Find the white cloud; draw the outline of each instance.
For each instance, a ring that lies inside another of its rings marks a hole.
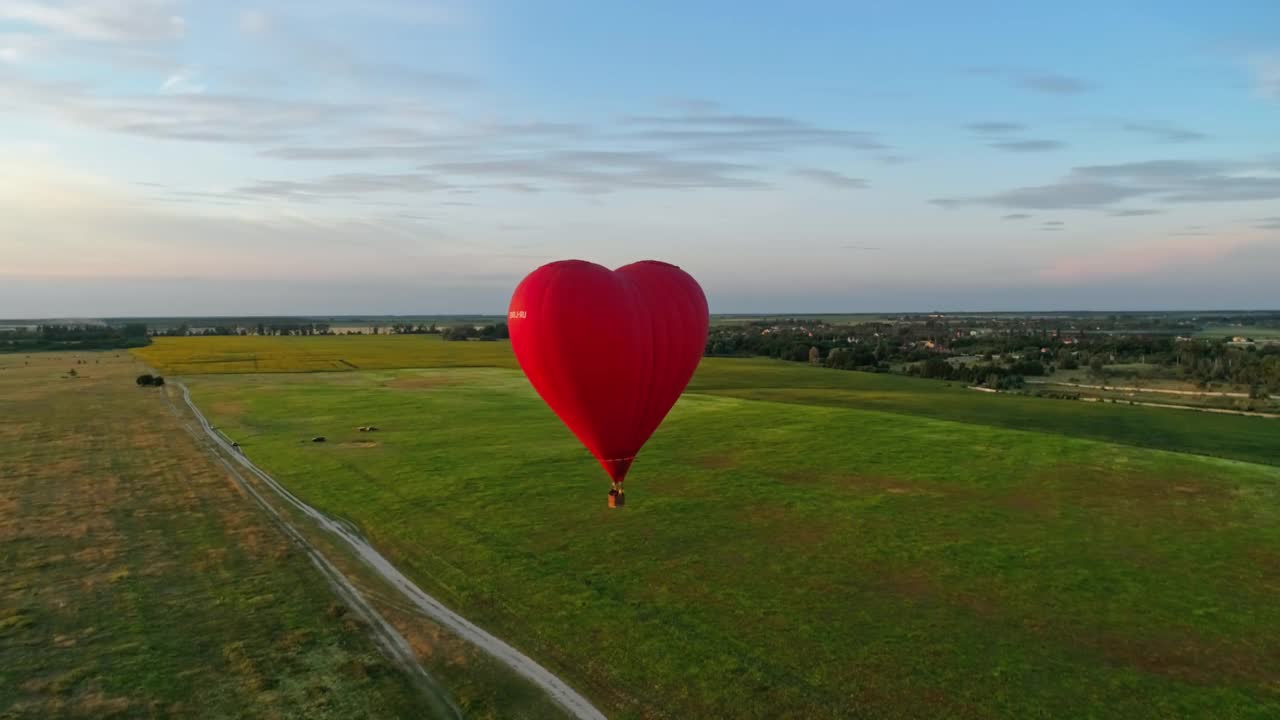
[[[339,212],[299,214],[269,207],[217,209],[165,202],[163,198],[148,198],[111,178],[94,176],[56,164],[36,152],[3,147],[3,156],[18,156],[23,168],[22,179],[0,172],[0,236],[5,238],[6,256],[2,274],[19,278],[56,274],[72,277],[108,277],[144,273],[167,275],[191,273],[222,277],[295,272],[336,276],[351,270],[369,276],[392,271],[422,271],[430,259],[442,268],[470,271],[481,269],[492,252],[465,241],[449,239],[425,225],[386,215],[354,217]]]
[[[44,2],[37,0],[5,0],[0,6],[0,19],[38,28],[55,33],[87,40],[124,43],[161,41],[181,38],[185,33],[185,20],[175,12],[175,4],[169,0],[75,0],[71,2]]]
[[[196,82],[195,76],[199,74],[199,70],[195,68],[184,68],[167,77],[161,87],[162,92],[178,94],[183,93],[203,93],[206,88],[204,84]]]
[[[238,26],[241,32],[252,35],[262,34],[270,30],[271,26],[271,17],[263,11],[256,9],[246,9],[239,14]]]
[[[1280,55],[1260,55],[1253,58],[1250,63],[1253,68],[1256,92],[1262,97],[1273,100],[1280,100]]]
[[[293,12],[309,17],[323,19],[342,17],[361,17],[374,20],[399,24],[429,25],[457,23],[462,17],[463,11],[453,3],[434,2],[429,0],[364,0],[356,2],[349,0],[287,0],[282,6]]]
[[[817,168],[802,168],[794,171],[794,174],[820,184],[843,189],[862,189],[867,187],[867,181],[861,178],[851,177],[835,171]]]
[[[0,62],[12,64],[24,64],[34,62],[51,55],[49,38],[39,34],[20,32],[0,33]]]

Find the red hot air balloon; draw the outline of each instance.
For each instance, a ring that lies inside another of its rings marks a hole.
[[[687,385],[703,354],[710,320],[705,296],[696,281],[678,267],[657,261],[641,261],[614,270],[586,261],[567,260],[547,264],[530,273],[515,290],[509,309],[508,322],[512,347],[520,366],[540,396],[600,462],[613,481],[609,504],[623,504],[622,482],[638,451],[654,432]]]

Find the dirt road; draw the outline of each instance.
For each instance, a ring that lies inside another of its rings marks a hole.
[[[579,720],[605,720],[605,716],[584,697],[529,657],[455,613],[418,587],[348,525],[328,516],[303,502],[258,467],[225,439],[212,427],[191,399],[188,387],[178,383],[183,399],[203,431],[226,455],[218,458],[230,467],[228,457],[284,501],[342,541],[370,568],[401,593],[418,611],[480,648],[541,688],[554,700]],[[284,524],[312,556],[313,562],[343,590],[360,595],[347,579],[329,562],[259,494],[250,486],[250,491]],[[404,639],[385,621],[373,623],[381,636],[390,633],[395,637],[383,638],[397,655],[401,650],[412,653]],[[419,665],[418,673],[432,682]],[[371,606],[367,611],[377,615]]]
[[[1037,380],[1027,379],[1027,384],[1054,385],[1077,388],[1123,392],[1135,392],[1207,397],[1240,398],[1249,398],[1249,393],[1217,391],[1197,391],[1128,386],[1099,385],[1059,382],[1048,380]]]

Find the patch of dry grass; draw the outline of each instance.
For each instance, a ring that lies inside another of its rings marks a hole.
[[[40,355],[0,373],[0,559],[5,569],[0,579],[0,718],[185,716],[189,717],[418,717],[427,706],[414,686],[376,652],[363,627],[347,627],[324,613],[333,595],[303,556],[288,552],[289,541],[236,487],[177,420],[158,390],[137,388],[132,379],[140,367],[130,356],[100,353],[80,378],[62,379],[66,355]],[[328,687],[323,697],[307,696],[302,685]]]

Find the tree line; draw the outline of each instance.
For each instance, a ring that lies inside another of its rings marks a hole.
[[[145,346],[150,343],[147,325],[139,323],[129,323],[121,325],[40,324],[34,328],[21,327],[6,331],[0,331],[0,352],[29,352],[77,349],[77,350],[120,349]]]
[[[1257,394],[1280,394],[1280,343],[1257,343],[1244,336],[1194,337],[1198,328],[1181,319],[1164,319],[1186,335],[1136,326],[1137,319],[1114,315],[1100,320],[1084,317],[969,317],[954,319],[930,316],[905,316],[899,319],[852,323],[834,323],[811,318],[760,321],[712,327],[705,351],[709,356],[762,356],[847,370],[900,373],[1006,389],[1022,385],[1023,378],[1085,368],[1100,382],[1141,374],[1151,377],[1182,379],[1203,386],[1224,382],[1254,388]],[[1131,365],[1130,369],[1114,369],[1116,365]],[[1280,326],[1280,315],[1270,320]]]

